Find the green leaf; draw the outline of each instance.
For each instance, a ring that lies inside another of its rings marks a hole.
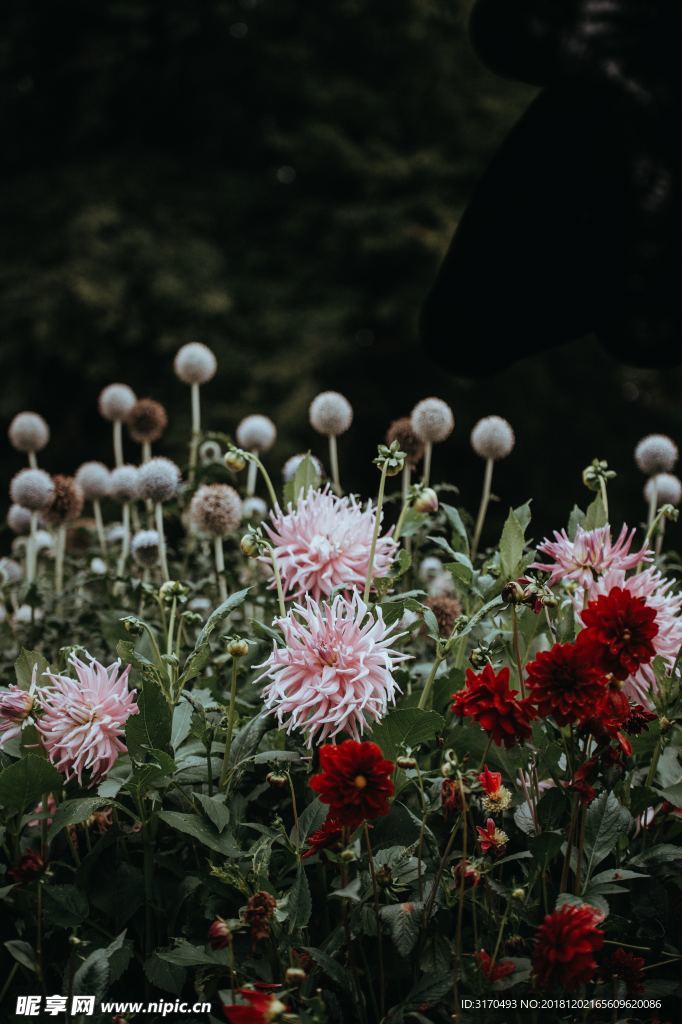
[[[63,782],[62,776],[45,758],[33,753],[29,753],[0,772],[0,805],[11,811],[22,811],[36,803],[44,794],[61,789]]]
[[[295,824],[292,829],[290,838],[293,844],[301,846],[305,842],[309,835],[320,827],[326,818],[329,810],[328,805],[324,804],[317,797],[304,808],[298,817],[298,828]]]
[[[607,516],[601,494],[598,493],[592,503],[588,506],[583,524],[583,528],[588,531],[605,526],[607,522]]]
[[[29,943],[18,940],[10,940],[4,942],[4,946],[15,961],[29,970],[35,972],[37,967],[36,962],[36,957],[33,948]]]
[[[320,475],[308,452],[300,463],[293,478],[285,486],[283,492],[283,499],[286,506],[290,503],[294,504],[298,501],[301,491],[305,497],[311,488],[315,491],[320,485]]]
[[[83,962],[75,973],[73,984],[74,994],[83,995],[94,995],[99,1000],[105,994],[110,978],[109,960],[106,948],[100,948],[93,951]]]
[[[586,885],[590,878],[593,868],[607,857],[615,848],[620,837],[628,833],[632,824],[631,815],[612,792],[605,791],[590,804],[587,813],[585,840],[585,854],[587,867]]]
[[[189,813],[170,811],[161,811],[158,816],[160,820],[176,830],[191,836],[207,847],[227,857],[241,857],[241,851],[234,844],[232,840],[225,832],[219,833],[197,815]]]
[[[155,952],[146,959],[144,965],[144,973],[149,982],[156,988],[179,995],[185,985],[186,973],[184,968],[168,962]]]
[[[664,789],[661,794],[662,798],[672,804],[677,808],[682,808],[682,782],[677,782],[677,783]]]
[[[171,710],[160,686],[153,678],[147,678],[138,694],[139,714],[130,717],[126,725],[126,741],[131,758],[136,762],[145,763],[147,751],[155,748],[165,751],[170,749],[172,722]]]
[[[350,987],[347,973],[341,965],[330,956],[319,948],[302,946],[302,948],[311,958],[316,965],[336,984],[343,989],[348,991]]]
[[[194,712],[190,703],[183,698],[173,711],[171,739],[171,746],[176,753],[178,749],[190,733],[192,716]]]
[[[470,549],[469,540],[466,528],[459,512],[456,508],[445,503],[440,502],[440,507],[453,531],[453,544],[456,543],[459,548],[467,553]]]
[[[502,575],[505,580],[511,580],[516,578],[521,570],[525,545],[524,530],[514,511],[511,508],[504,526],[500,542],[500,560]]]
[[[184,670],[180,679],[180,684],[184,686],[201,672],[208,661],[210,654],[210,639],[214,631],[230,613],[244,602],[251,588],[246,588],[231,595],[212,612],[198,637],[194,648],[186,660]]]
[[[99,809],[106,806],[112,806],[112,801],[102,797],[87,797],[69,800],[60,804],[52,817],[52,823],[48,832],[48,841],[52,841],[60,831],[66,827],[83,822]]]
[[[419,936],[423,903],[406,902],[392,905],[381,908],[381,918],[386,924],[399,954],[404,957],[408,957],[414,948]]]
[[[291,932],[305,927],[310,919],[312,908],[312,900],[308,883],[303,865],[299,863],[297,869],[296,877],[289,893],[288,903],[289,917],[289,928]]]
[[[88,901],[84,893],[73,885],[66,884],[62,885],[48,885],[43,888],[45,912],[48,920],[51,924],[66,928],[73,928],[82,923],[88,916],[89,910]]]
[[[264,709],[243,725],[237,733],[233,741],[230,753],[230,765],[233,767],[254,754],[261,740],[271,725],[271,712]]]
[[[32,684],[34,666],[36,670],[36,677],[38,680],[49,667],[48,663],[42,654],[36,651],[29,650],[22,648],[21,653],[14,663],[17,683],[20,689],[28,691]]]
[[[444,718],[435,711],[421,710],[417,708],[399,708],[393,710],[380,722],[374,725],[371,735],[373,741],[380,746],[386,758],[392,760],[408,746],[413,750],[422,743],[433,739],[444,728]]]
[[[175,944],[172,948],[156,950],[158,958],[168,963],[181,967],[190,967],[214,965],[219,965],[224,968],[225,964],[225,952],[221,950],[214,950],[209,947],[195,946],[183,938],[174,939]]]
[[[543,870],[549,865],[560,852],[564,841],[564,837],[561,833],[548,831],[536,836],[532,836],[528,838],[528,845],[534,859]]]
[[[193,796],[201,805],[206,814],[215,826],[218,832],[221,833],[229,823],[230,817],[230,813],[224,796],[220,795],[209,797],[196,791]]]

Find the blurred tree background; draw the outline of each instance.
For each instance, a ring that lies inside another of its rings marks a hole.
[[[478,417],[495,411],[511,419],[519,444],[495,478],[503,509],[534,494],[538,530],[561,524],[574,500],[585,502],[579,472],[595,456],[605,457],[621,472],[613,490],[632,521],[642,514],[641,484],[630,453],[641,434],[660,429],[680,438],[679,394],[682,372],[652,373],[620,367],[590,338],[475,381],[450,378],[420,353],[416,331],[417,312],[477,176],[531,96],[530,90],[494,78],[481,66],[466,40],[468,0],[335,0],[322,4],[271,0],[4,0],[0,49],[2,148],[0,322],[2,333],[0,416],[4,425],[22,408],[38,409],[51,424],[53,439],[42,461],[51,471],[72,471],[84,458],[110,458],[110,431],[96,413],[99,388],[116,379],[167,404],[172,419],[163,450],[181,460],[188,427],[188,393],[172,375],[172,354],[186,340],[203,340],[219,354],[219,376],[204,389],[205,423],[229,432],[247,412],[266,412],[281,432],[272,464],[303,448],[323,448],[307,424],[307,406],[318,389],[335,388],[349,395],[356,420],[341,449],[343,474],[350,485],[374,490],[373,449],[393,417],[408,413],[416,400],[434,393],[452,402],[458,420],[455,436],[435,455],[436,476],[456,481],[470,506],[477,500],[482,468],[468,447],[469,432]],[[8,445],[0,457],[5,478],[22,463]],[[453,345],[466,344],[453,323]],[[510,346],[520,329],[510,324]]]

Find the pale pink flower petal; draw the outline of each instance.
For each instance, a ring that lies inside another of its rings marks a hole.
[[[33,676],[33,683],[30,691],[23,690],[19,686],[12,684],[8,689],[0,691],[0,749],[20,734],[25,725],[30,722],[34,704],[35,670]]]
[[[625,524],[614,544],[611,535],[611,528],[608,524],[588,532],[578,525],[574,540],[570,540],[565,530],[554,532],[554,542],[546,539],[538,546],[538,552],[553,560],[549,563],[537,562],[530,567],[550,573],[549,587],[562,580],[573,580],[586,590],[592,586],[596,578],[613,569],[624,571],[634,568],[642,561],[652,561],[653,552],[643,550],[630,552],[635,533],[635,529],[629,530]]]

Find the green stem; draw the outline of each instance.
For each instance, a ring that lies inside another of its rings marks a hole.
[[[164,526],[163,507],[161,503],[157,502],[155,506],[155,515],[157,532],[159,537],[159,557],[164,581],[168,582],[170,578],[167,559],[167,550],[166,546]]]
[[[99,544],[102,557],[107,558],[107,548],[100,502],[99,499],[93,499],[93,508]]]
[[[269,495],[272,508],[277,509],[279,504],[271,478],[259,458],[253,453],[247,453],[248,460],[255,463],[264,480]]]
[[[512,620],[513,651],[518,673],[521,692],[523,698],[526,697],[522,660],[520,650],[520,640],[518,622],[518,617],[515,604],[511,604]]]
[[[214,539],[214,551],[217,579],[220,598],[221,603],[227,600],[227,590],[225,576],[225,568],[223,542],[223,538],[217,535]]]
[[[428,486],[430,478],[432,454],[432,443],[427,441],[424,447],[422,483],[424,487]]]
[[[378,884],[376,874],[368,826],[366,821],[363,826],[363,831],[368,857],[373,893],[374,908],[376,919],[379,974],[379,987],[380,1019],[383,1019],[385,1012],[385,976],[383,942],[380,912]]]
[[[493,459],[487,459],[485,468],[482,494],[471,547],[470,559],[473,562],[476,556],[490,500],[494,463]]]
[[[228,723],[225,744],[223,763],[220,779],[220,789],[225,788],[229,771],[229,761],[235,717],[236,705],[237,679],[237,673],[238,659],[233,657],[232,664],[230,698],[228,717]]]
[[[337,439],[335,435],[329,435],[329,446],[330,468],[332,476],[333,488],[337,496],[342,494],[339,469]]]
[[[439,644],[436,651],[436,655],[429,674],[426,681],[419,701],[418,708],[422,710],[428,709],[431,701],[431,694],[436,675],[440,665],[444,658],[444,654]]]
[[[372,584],[374,576],[374,561],[376,549],[381,523],[381,518],[384,498],[387,469],[387,463],[384,462],[381,469],[381,474],[375,514],[375,521],[370,550],[369,561],[363,599],[365,604],[368,604]]]
[[[191,384],[191,396],[192,428],[190,444],[188,481],[191,487],[193,485],[196,472],[198,449],[201,427],[200,400],[200,391],[199,384],[195,382]]]
[[[120,468],[124,464],[122,440],[122,421],[114,421],[113,426],[113,445],[115,461],[115,466]]]

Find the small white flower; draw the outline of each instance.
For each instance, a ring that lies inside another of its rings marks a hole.
[[[346,432],[351,425],[353,418],[353,410],[349,401],[340,393],[333,391],[327,391],[319,394],[314,398],[309,408],[309,415],[310,423],[317,432],[323,435],[336,437]]]
[[[80,486],[86,499],[91,500],[101,500],[109,495],[111,472],[102,462],[90,461],[81,465],[77,471],[75,479]]]
[[[42,416],[34,412],[26,411],[16,415],[11,422],[8,432],[9,439],[14,448],[25,453],[34,453],[44,448],[49,443],[50,433],[48,425]]]
[[[90,568],[91,572],[97,575],[106,575],[107,569],[106,562],[100,557],[93,557],[90,563]]]
[[[135,393],[128,385],[120,383],[112,383],[103,389],[99,396],[98,405],[99,411],[103,418],[111,422],[123,422],[137,401]]]
[[[426,443],[438,443],[448,439],[454,428],[454,416],[452,410],[448,404],[439,398],[432,397],[420,401],[414,408],[410,417],[412,429],[419,439]]]
[[[674,441],[666,435],[660,434],[650,434],[642,439],[636,446],[634,455],[637,466],[644,474],[651,475],[662,472],[668,472],[672,470],[678,459],[678,448]]]
[[[471,443],[475,452],[483,459],[497,460],[507,457],[513,449],[515,444],[515,435],[512,427],[504,418],[493,415],[481,419],[475,426],[471,435]]]
[[[195,342],[186,344],[180,348],[175,357],[174,369],[177,376],[184,384],[204,384],[213,378],[217,370],[217,360],[212,350],[202,343]]]
[[[180,470],[175,463],[164,457],[155,457],[142,465],[139,470],[140,495],[155,502],[163,502],[171,500],[177,493],[181,480]]]
[[[236,436],[237,442],[240,447],[248,451],[263,452],[268,450],[274,445],[277,434],[275,424],[266,416],[255,414],[244,418],[237,427]]]
[[[49,474],[40,469],[27,468],[21,471],[15,475],[11,482],[10,489],[10,496],[13,502],[33,512],[47,509],[53,500],[55,491],[54,484]]]
[[[682,481],[675,475],[668,473],[659,473],[649,479],[644,488],[644,495],[647,502],[651,502],[655,498],[656,503],[659,507],[665,504],[670,504],[677,507],[682,500]]]

